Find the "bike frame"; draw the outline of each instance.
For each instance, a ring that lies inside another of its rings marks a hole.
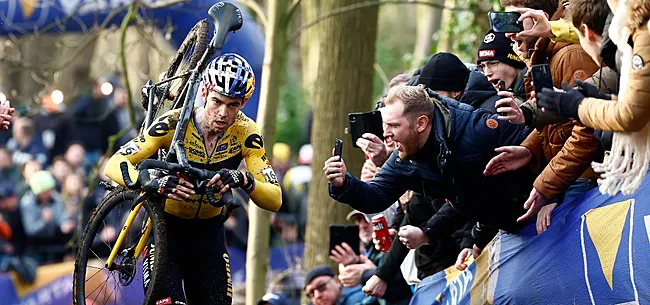
[[[200,86],[201,78],[201,73],[205,68],[216,49],[216,35],[214,35],[202,57],[195,68],[191,70],[189,79],[183,90],[187,91],[185,95],[179,121],[176,127],[174,135],[172,139],[169,152],[163,157],[164,161],[168,161],[174,155],[178,163],[184,167],[191,167],[188,160],[185,152],[184,139],[187,127],[190,121],[192,113],[194,109],[194,102]],[[142,202],[133,206],[109,256],[105,263],[105,267],[110,270],[114,270],[119,267],[114,261],[118,254],[124,240],[142,206]],[[153,107],[156,98],[155,91],[158,86],[165,84],[177,78],[177,77],[164,80],[150,87],[149,92],[149,105],[143,130],[147,130],[153,119],[154,112]],[[147,221],[144,227],[144,231],[135,248],[129,249],[135,258],[139,257],[145,246],[148,238],[152,230],[152,225],[151,218],[147,217]]]

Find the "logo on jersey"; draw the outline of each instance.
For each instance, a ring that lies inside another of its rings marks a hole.
[[[217,153],[218,152],[219,152],[227,150],[228,147],[228,143],[225,143],[220,145],[216,148]]]
[[[245,141],[245,146],[248,148],[257,149],[261,149],[263,146],[263,141],[261,136],[257,134],[251,134]]]
[[[150,127],[148,133],[150,136],[155,137],[159,137],[167,135],[169,131],[169,126],[167,123],[163,122],[157,122],[157,123]]]
[[[157,301],[156,302],[155,304],[157,305],[161,305],[172,304],[171,298],[169,297],[165,298],[164,298]]]

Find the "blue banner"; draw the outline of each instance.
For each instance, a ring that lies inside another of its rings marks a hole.
[[[124,17],[127,9],[132,0],[8,0],[0,2],[0,36],[6,36],[11,35],[15,37],[37,33],[88,32],[101,26],[119,25]],[[139,14],[142,18],[151,22],[165,33],[171,31],[171,42],[176,46],[180,45],[191,28],[200,20],[208,17],[207,12],[210,7],[218,1],[214,0],[188,0],[170,6],[153,9],[141,8]],[[244,107],[244,111],[251,119],[256,119],[259,97],[262,65],[264,53],[264,35],[243,6],[235,1],[230,1],[239,6],[242,11],[244,19],[243,27],[233,34],[229,34],[222,52],[234,52],[243,56],[252,66],[257,79],[255,92]],[[142,0],[143,5],[155,5],[169,1],[153,0]]]
[[[601,195],[596,188],[574,202],[563,204],[554,211],[549,229],[541,235],[537,235],[534,221],[518,234],[499,234],[475,261],[462,273],[453,267],[424,279],[418,288],[410,304],[464,304],[650,304],[650,179],[646,179],[640,189],[632,196],[619,195],[612,197]]]

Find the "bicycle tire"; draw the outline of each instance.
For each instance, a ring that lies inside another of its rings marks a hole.
[[[209,23],[206,18],[196,23],[192,29],[188,33],[176,53],[164,75],[165,79],[184,74],[197,66],[207,47],[207,41],[209,34]],[[171,107],[163,107],[167,104],[173,105],[181,97],[181,93],[186,84],[190,76],[185,76],[179,80],[175,80],[170,83],[165,88],[158,97],[158,104],[154,106],[154,118],[171,109]],[[142,103],[143,108],[147,110],[148,103],[147,99],[143,98]],[[174,100],[169,103],[166,97],[170,94],[174,95]],[[183,62],[187,63],[180,67]],[[186,53],[191,50],[191,54]]]
[[[123,187],[118,187],[109,193],[91,215],[85,229],[81,239],[81,243],[76,257],[73,276],[73,305],[86,305],[86,297],[85,290],[87,265],[90,254],[90,250],[99,227],[108,215],[117,205],[126,201],[133,201],[138,195],[138,194]],[[142,304],[153,304],[152,296],[158,294],[159,290],[163,289],[164,279],[164,272],[163,268],[167,265],[167,248],[166,229],[163,211],[159,204],[146,200],[143,203],[143,207],[151,218],[153,226],[152,231],[155,241],[156,249],[153,271],[151,275],[151,281],[147,290]],[[136,287],[142,290],[143,287]]]

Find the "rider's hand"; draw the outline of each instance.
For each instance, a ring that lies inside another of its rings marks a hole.
[[[207,187],[213,187],[220,190],[220,194],[224,194],[226,192],[231,189],[237,188],[241,188],[249,185],[252,183],[250,175],[238,170],[233,170],[223,169],[218,171],[212,179],[207,183]]]
[[[146,190],[155,192],[165,197],[175,200],[181,201],[184,199],[189,199],[191,195],[196,193],[193,189],[193,185],[187,181],[171,175],[168,175],[163,177],[151,180],[142,187]]]
[[[346,174],[347,170],[344,162],[340,156],[334,156],[325,161],[323,170],[324,170],[329,183],[334,187],[337,188],[343,187],[346,178]]]

